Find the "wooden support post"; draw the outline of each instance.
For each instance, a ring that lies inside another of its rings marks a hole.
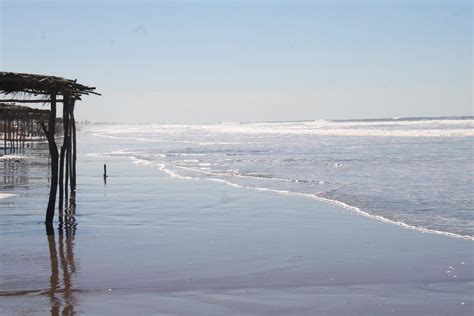
[[[54,217],[55,206],[58,183],[58,151],[55,139],[56,110],[56,94],[51,94],[51,109],[48,124],[48,129],[42,122],[42,127],[48,140],[49,149],[51,161],[51,184],[50,189],[49,200],[46,215],[45,223],[51,225],[52,225]]]
[[[107,167],[105,163],[104,166],[104,172],[103,177],[104,183],[106,186],[107,182],[107,176],[108,178],[107,173]]]
[[[61,147],[60,154],[59,177],[59,218],[61,222],[63,218],[64,188],[64,161],[65,155],[67,148],[67,139],[66,134],[68,122],[67,118],[68,112],[69,103],[65,96],[64,97],[65,101],[63,103],[63,129],[64,135],[63,140],[63,144]],[[66,199],[66,208],[67,206],[67,197]]]
[[[72,168],[72,153],[71,126],[70,121],[71,117],[70,112],[71,109],[69,105],[68,110],[68,114],[67,118],[68,122],[67,133],[67,165],[68,169],[69,181],[71,196],[72,197],[73,188],[73,184],[72,175],[73,177]]]
[[[9,119],[8,124],[8,135],[9,133],[8,139],[9,137],[9,142],[10,154],[12,154],[12,128],[11,119]]]
[[[9,142],[10,154],[12,154],[12,152],[13,148],[12,150],[13,145],[12,140],[12,128],[11,119],[9,119],[8,122],[8,136]]]
[[[71,117],[70,125],[71,123],[72,151],[72,161],[71,182],[71,194],[75,199],[76,183],[76,162],[77,158],[76,149],[77,148],[76,141],[76,126],[74,112],[75,105],[75,101],[73,98],[71,101],[70,113]]]
[[[7,155],[7,120],[5,117],[3,122],[4,124],[3,128],[4,126],[4,136],[3,134],[4,140],[4,154]]]
[[[70,163],[70,148],[69,143],[70,145],[69,138],[69,129],[67,128],[63,131],[64,133],[64,140],[66,148],[65,173],[65,183],[64,187],[66,204],[68,205],[69,201],[69,183]],[[67,112],[66,117],[65,115],[65,120],[68,121],[69,119],[69,113]],[[69,107],[67,107],[67,111],[68,111],[69,111]]]
[[[15,125],[15,152],[18,152],[19,150],[19,121],[17,118]]]

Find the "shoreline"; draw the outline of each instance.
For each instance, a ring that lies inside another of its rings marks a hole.
[[[283,190],[271,189],[263,187],[257,187],[245,186],[233,183],[232,182],[216,178],[200,178],[180,175],[166,168],[166,165],[161,163],[155,163],[130,156],[129,157],[132,161],[137,164],[153,165],[154,164],[158,166],[158,168],[173,178],[176,178],[190,180],[200,180],[217,182],[225,184],[229,186],[247,190],[253,190],[263,192],[274,192],[283,195],[299,196],[304,198],[316,200],[327,203],[331,205],[336,205],[340,207],[351,211],[361,216],[369,218],[376,221],[398,226],[403,228],[417,231],[422,233],[426,233],[467,240],[474,241],[474,236],[466,235],[420,227],[384,217],[380,215],[372,214],[359,208],[340,201],[317,196],[312,194]],[[203,173],[208,173],[202,170],[192,169],[193,171],[197,171]],[[176,168],[186,168],[180,166]],[[97,156],[101,156],[101,154],[96,154]],[[107,157],[107,154],[102,156]]]

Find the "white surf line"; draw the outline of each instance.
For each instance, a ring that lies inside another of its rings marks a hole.
[[[474,241],[474,236],[464,235],[448,232],[425,228],[412,225],[399,221],[389,219],[379,215],[371,214],[359,208],[340,201],[339,201],[317,196],[313,194],[304,193],[258,187],[246,186],[230,182],[226,180],[215,178],[202,178],[186,176],[183,176],[166,168],[166,164],[158,162],[150,161],[136,158],[130,155],[130,159],[136,164],[153,165],[157,165],[159,169],[173,178],[192,180],[205,180],[222,183],[237,188],[276,193],[284,195],[300,196],[301,197],[314,199],[323,202],[333,205],[336,205],[354,212],[362,216],[380,221],[386,223],[417,231],[423,233],[428,233],[461,239]],[[193,168],[181,166],[174,166],[172,167],[191,170],[211,175],[216,175],[211,172]]]
[[[300,183],[323,184],[329,184],[329,182],[321,181],[323,180],[317,181],[311,180],[303,180],[287,178],[271,177],[262,177],[249,175],[237,174],[217,174],[214,172],[208,171],[197,168],[175,165],[173,165],[173,167],[188,170],[194,171],[198,172],[215,176],[223,175],[224,176],[230,176],[242,178],[247,178],[261,180],[279,181],[296,183]]]
[[[425,228],[412,225],[399,221],[389,219],[379,215],[374,215],[360,209],[360,208],[347,204],[343,202],[326,198],[321,197],[311,194],[295,192],[283,190],[271,189],[262,187],[258,187],[244,186],[230,182],[225,180],[212,178],[203,178],[201,179],[217,182],[223,183],[233,187],[268,192],[272,192],[284,195],[300,196],[302,197],[314,199],[330,204],[339,206],[354,212],[360,215],[386,223],[396,225],[404,228],[418,231],[424,233],[428,233],[463,239],[468,240],[474,240],[474,236],[466,235],[462,235],[454,233]]]
[[[2,155],[4,156],[0,156],[0,160],[18,160],[27,158],[25,156],[15,155]]]
[[[198,142],[183,140],[177,140],[157,139],[145,138],[141,137],[141,138],[126,137],[110,135],[94,133],[90,135],[92,135],[93,136],[112,139],[117,139],[131,141],[145,142],[166,143],[181,143],[199,145],[203,145],[203,146],[215,144],[238,144],[240,143],[220,142]]]
[[[6,193],[0,193],[0,199],[4,199],[16,196],[16,194]]]
[[[259,191],[272,192],[284,195],[291,195],[314,199],[330,204],[339,206],[354,212],[360,215],[386,223],[399,226],[404,228],[418,231],[424,233],[428,233],[474,241],[474,236],[464,235],[448,232],[425,228],[409,224],[399,221],[389,219],[379,215],[371,214],[359,208],[340,201],[317,196],[313,194],[304,193],[258,187],[245,186],[230,182],[226,180],[214,178],[207,178],[185,177],[166,169],[165,164],[161,164],[160,169],[175,178],[205,180],[223,183],[233,187],[239,188]],[[187,169],[213,175],[213,173],[208,171],[187,167],[179,166],[173,166],[178,168]]]

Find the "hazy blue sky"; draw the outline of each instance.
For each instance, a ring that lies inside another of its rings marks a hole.
[[[412,116],[472,115],[472,1],[191,1],[150,1],[146,2],[118,1],[0,1],[1,36],[0,63],[2,70],[56,75],[76,79],[85,84],[96,86],[103,97],[88,96],[77,106],[78,118],[96,121],[157,122],[194,122],[362,118]]]

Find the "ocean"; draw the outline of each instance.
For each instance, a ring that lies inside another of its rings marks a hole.
[[[109,139],[105,151],[88,153],[93,156],[113,156],[128,157],[136,163],[153,165],[174,177],[189,179],[205,179],[245,189],[278,192],[282,194],[299,195],[340,205],[363,216],[421,231],[461,238],[472,239],[474,232],[474,117],[442,117],[438,118],[406,118],[359,120],[325,120],[290,122],[263,122],[204,124],[200,125],[150,124],[90,124],[81,126],[81,132]]]

